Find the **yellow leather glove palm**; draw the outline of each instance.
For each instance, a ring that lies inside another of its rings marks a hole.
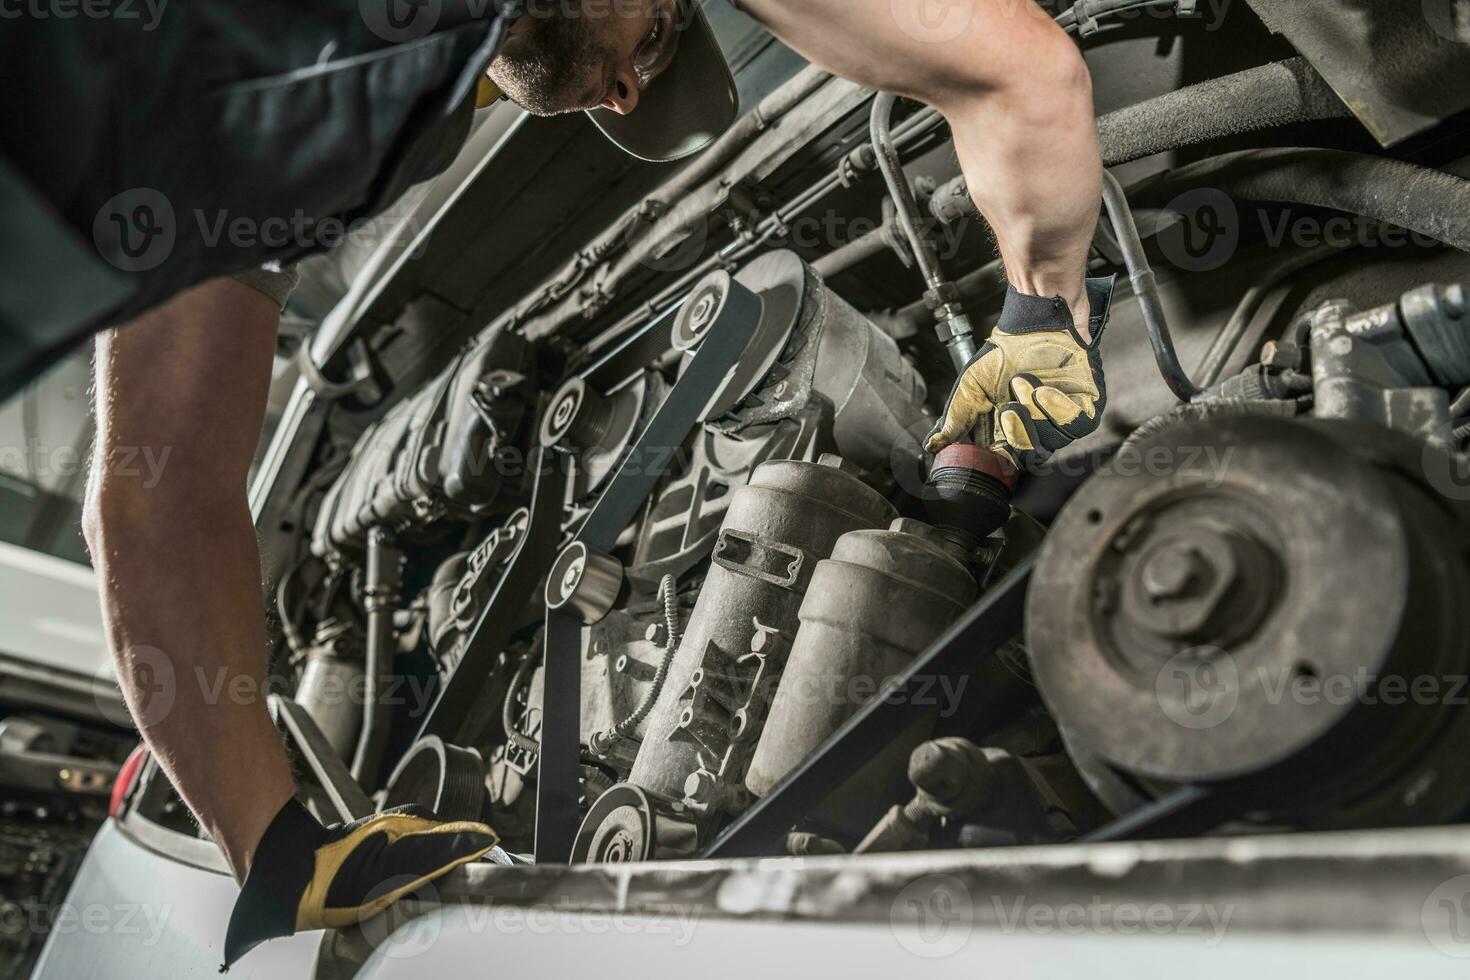
[[[1045,462],[1054,452],[1097,429],[1106,400],[1099,343],[1108,318],[1115,276],[1088,280],[1090,343],[1084,343],[1076,333],[1072,311],[1062,299],[1032,296],[1010,289],[997,327],[960,376],[948,400],[945,413],[928,438],[926,448],[931,454],[969,437],[985,420],[992,422],[990,448],[1008,458],[1020,468],[1033,469]]]

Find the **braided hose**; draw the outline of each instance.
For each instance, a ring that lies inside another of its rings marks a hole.
[[[523,751],[540,753],[540,742],[522,733],[515,727],[513,715],[516,695],[534,663],[534,658],[528,654],[523,660],[512,677],[507,689],[502,711],[502,724],[508,740]]]
[[[679,618],[677,584],[673,575],[665,575],[661,581],[658,595],[664,609],[666,636],[664,655],[648,690],[639,704],[629,715],[614,726],[614,734],[626,738],[650,713],[667,678],[679,639]]]

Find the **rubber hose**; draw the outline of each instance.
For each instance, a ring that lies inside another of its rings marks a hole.
[[[1180,148],[1304,122],[1352,116],[1348,108],[1304,58],[1296,57],[1198,83],[1106,114],[1097,119],[1104,165],[1110,167]],[[949,222],[978,215],[961,176],[938,188],[931,199],[931,211],[942,221]]]
[[[1183,402],[1189,402],[1202,390],[1192,382],[1180,363],[1167,322],[1154,274],[1150,266],[1140,238],[1128,199],[1116,178],[1106,169],[1103,173],[1103,195],[1140,309],[1159,370],[1170,390]]]
[[[1470,253],[1470,181],[1445,172],[1394,159],[1346,151],[1315,148],[1278,148],[1241,151],[1218,156],[1159,175],[1135,189],[1131,196],[1136,206],[1165,207],[1184,192],[1196,189],[1213,189],[1240,200],[1308,205],[1350,213],[1403,228]]]
[[[1097,119],[1105,166],[1115,166],[1164,152],[1252,132],[1258,132],[1310,121],[1351,117],[1351,111],[1305,58],[1294,57],[1192,85],[1106,114]]]

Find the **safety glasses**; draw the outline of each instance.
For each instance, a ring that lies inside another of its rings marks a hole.
[[[653,23],[649,32],[635,51],[632,60],[632,65],[641,92],[674,60],[682,32],[679,28],[679,18],[681,13],[680,0],[653,0]]]

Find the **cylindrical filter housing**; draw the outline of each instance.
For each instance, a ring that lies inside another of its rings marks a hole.
[[[888,529],[850,532],[838,542],[831,557],[818,566],[799,613],[800,626],[746,779],[746,787],[757,796],[764,796],[919,655],[974,601],[978,589],[970,571],[941,547],[941,539],[929,525],[901,518]],[[921,741],[926,733],[915,731],[902,749],[886,747],[882,757],[893,756],[899,777],[909,751]]]
[[[756,468],[749,483],[734,493],[714,552],[713,563],[650,718],[628,781],[670,799],[682,798],[687,777],[700,768],[700,754],[710,755],[709,745],[728,737],[729,724],[753,692],[740,689],[745,674],[735,663],[749,653],[754,635],[778,633],[788,644],[795,635],[802,598],[816,568],[845,533],[888,525],[895,513],[888,501],[847,469],[837,457],[824,457],[820,463],[776,460]]]

